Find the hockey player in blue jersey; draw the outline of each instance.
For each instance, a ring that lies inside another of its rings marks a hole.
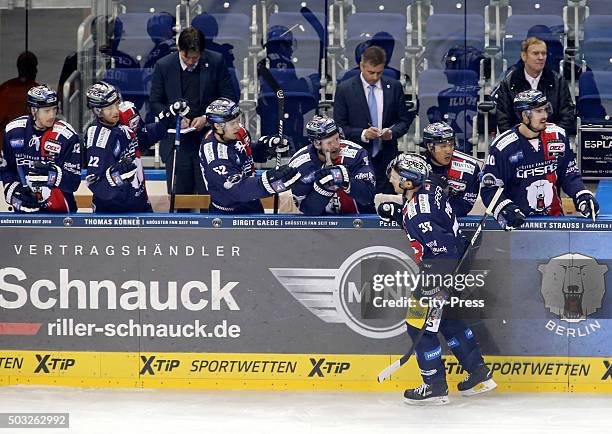
[[[469,155],[456,150],[456,135],[452,128],[445,122],[437,122],[428,125],[423,132],[423,145],[427,150],[426,159],[433,171],[446,186],[449,201],[458,218],[465,216],[471,211],[478,197],[480,182],[479,177],[481,170],[478,160]]]
[[[599,210],[599,205],[593,194],[584,186],[574,153],[571,149],[564,129],[554,124],[547,123],[547,119],[551,112],[551,107],[543,93],[536,90],[530,90],[519,93],[514,100],[514,109],[521,120],[520,124],[498,136],[491,145],[484,170],[481,194],[484,203],[487,207],[499,186],[504,186],[504,191],[494,210],[494,216],[505,230],[510,230],[520,227],[527,216],[563,216],[560,189],[573,198],[576,209],[584,216],[594,220]]]
[[[452,274],[467,244],[461,234],[454,212],[441,187],[429,181],[430,167],[422,156],[415,154],[399,154],[389,165],[387,173],[394,190],[404,198],[404,206],[391,202],[382,202],[376,211],[385,222],[396,221],[404,230],[414,251],[416,260],[422,275],[431,276]],[[462,320],[447,319],[439,315],[430,322],[415,349],[416,358],[424,383],[416,388],[406,390],[404,394],[405,401],[410,404],[427,405],[439,405],[448,403],[448,389],[441,346],[437,335],[438,331],[442,333],[449,347],[468,374],[467,378],[458,384],[459,391],[466,396],[483,393],[496,387],[489,368],[485,365],[473,331]],[[440,299],[447,299],[450,288],[428,286],[418,289],[417,298],[424,296]],[[409,336],[414,340],[418,334],[423,319],[406,319]]]
[[[45,84],[30,89],[27,94],[27,105],[31,114],[19,117],[7,124],[4,133],[4,146],[2,158],[0,158],[0,176],[4,185],[5,200],[17,213],[34,213],[38,212],[55,213],[76,212],[77,208],[73,193],[77,190],[80,183],[80,146],[79,137],[71,125],[64,121],[57,119],[58,107],[57,93]]]
[[[95,213],[125,213],[152,212],[152,208],[148,199],[140,156],[140,152],[147,149],[167,134],[167,128],[171,125],[173,117],[179,115],[184,116],[189,110],[185,101],[179,101],[171,105],[169,112],[159,113],[160,122],[144,125],[132,106],[120,107],[121,99],[118,91],[111,85],[105,82],[97,82],[88,90],[86,96],[88,106],[93,112],[96,118],[86,132],[87,162],[87,185],[93,193],[92,206]]]
[[[325,116],[316,116],[306,125],[306,131],[311,143],[297,152],[292,158],[289,165],[298,169],[302,175],[300,181],[293,186],[292,191],[294,200],[301,211],[307,215],[321,215],[374,213],[375,175],[366,150],[352,142],[341,138],[341,131],[334,120]]]
[[[274,136],[262,136],[257,143],[251,143],[250,135],[240,123],[241,112],[238,104],[226,98],[218,98],[207,107],[205,114],[208,122],[213,127],[203,139],[200,149],[200,164],[204,180],[211,197],[209,209],[210,213],[235,214],[264,213],[263,207],[259,199],[288,190],[299,178],[299,171],[287,165],[265,171],[261,176],[256,176],[255,162],[263,162],[279,153],[286,153],[290,147],[287,138]]]

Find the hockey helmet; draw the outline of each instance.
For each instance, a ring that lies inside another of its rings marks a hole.
[[[51,88],[47,85],[41,85],[30,88],[27,93],[27,103],[28,107],[36,108],[51,107],[58,105],[58,96],[56,92]]]
[[[431,168],[423,156],[413,153],[403,153],[396,156],[389,164],[386,170],[387,177],[390,178],[393,169],[396,171],[400,177],[401,184],[406,181],[411,181],[414,186],[422,185],[429,177]]]
[[[147,32],[153,41],[163,41],[173,37],[174,33],[175,18],[169,12],[160,12],[149,18],[147,22]]]
[[[306,132],[309,139],[314,142],[319,141],[332,136],[337,133],[341,134],[341,130],[333,119],[329,117],[321,115],[315,115],[311,121],[307,123],[306,128]]]
[[[451,126],[444,122],[436,122],[431,124],[424,128],[423,135],[423,144],[426,149],[429,145],[446,144],[451,142],[455,145],[456,138],[455,133]]]
[[[242,114],[238,104],[227,98],[219,98],[210,103],[206,109],[205,114],[208,121],[212,123],[218,123],[222,124],[230,121],[240,116]]]
[[[266,43],[277,42],[281,42],[286,43],[292,46],[294,41],[292,30],[282,25],[274,25],[269,28],[267,35],[267,39]]]
[[[90,109],[107,107],[121,100],[118,92],[114,86],[104,81],[99,81],[90,87],[86,94],[87,105]]]
[[[522,114],[524,111],[528,111],[528,118],[531,110],[545,106],[550,115],[552,112],[552,106],[547,100],[546,96],[540,90],[529,90],[518,93],[513,101],[514,109],[518,117],[522,119]]]

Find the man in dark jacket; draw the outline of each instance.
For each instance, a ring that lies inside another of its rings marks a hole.
[[[568,135],[572,135],[576,133],[575,107],[570,94],[568,84],[561,75],[545,67],[547,54],[547,47],[545,42],[535,37],[528,37],[521,45],[521,57],[523,68],[519,62],[499,84],[493,93],[497,106],[497,122],[500,134],[521,123],[513,108],[514,98],[521,92],[532,89],[539,90],[545,94],[552,107],[553,112],[548,121],[554,123],[565,129]]]
[[[206,190],[200,169],[199,149],[202,138],[207,130],[205,112],[207,106],[217,98],[225,97],[235,101],[239,98],[234,92],[229,73],[221,55],[204,49],[205,39],[201,31],[193,27],[188,27],[181,32],[178,41],[179,52],[169,54],[157,62],[154,69],[150,94],[151,109],[157,114],[165,110],[169,104],[178,99],[186,99],[191,110],[188,118],[182,120],[181,129],[193,128],[189,132],[181,135],[180,145],[176,158],[176,194],[204,194]],[[167,183],[169,192],[172,175],[172,138],[161,141],[161,156],[166,166]]]

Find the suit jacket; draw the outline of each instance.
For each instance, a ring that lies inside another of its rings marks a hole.
[[[206,108],[211,102],[220,97],[225,97],[237,102],[239,97],[235,93],[228,70],[221,54],[205,50],[199,60],[200,80],[200,107],[190,107],[190,118],[201,116],[205,113]],[[158,61],[154,69],[149,99],[151,108],[155,114],[167,109],[168,105],[178,99],[182,98],[181,78],[181,69],[179,54],[175,52],[169,54]],[[205,131],[189,133],[182,137],[181,145],[185,145],[193,151],[197,151]],[[161,155],[164,160],[171,155],[173,139],[167,138],[161,141]]]
[[[406,134],[414,117],[406,108],[404,92],[399,81],[382,75],[381,82],[383,93],[383,115],[382,128],[392,128],[392,139],[381,143],[382,147],[376,158],[372,158],[372,162],[377,178],[377,191],[381,191],[382,187],[388,184],[385,175],[386,166],[398,153],[398,138]],[[343,130],[345,137],[365,148],[370,156],[372,155],[372,141],[361,142],[361,135],[363,130],[368,128],[371,123],[371,118],[360,74],[357,75],[339,84],[336,91],[334,106],[334,119]]]

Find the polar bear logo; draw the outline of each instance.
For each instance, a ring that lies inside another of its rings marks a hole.
[[[608,266],[600,264],[593,258],[577,253],[570,253],[552,258],[549,262],[538,266],[538,270],[542,273],[542,281],[541,292],[544,298],[545,306],[562,320],[572,323],[583,321],[591,314],[601,308],[605,289],[604,275],[608,270]]]
[[[527,187],[526,187],[529,206],[537,212],[542,212],[551,206],[554,194],[553,185],[550,181],[544,179],[535,181]]]

